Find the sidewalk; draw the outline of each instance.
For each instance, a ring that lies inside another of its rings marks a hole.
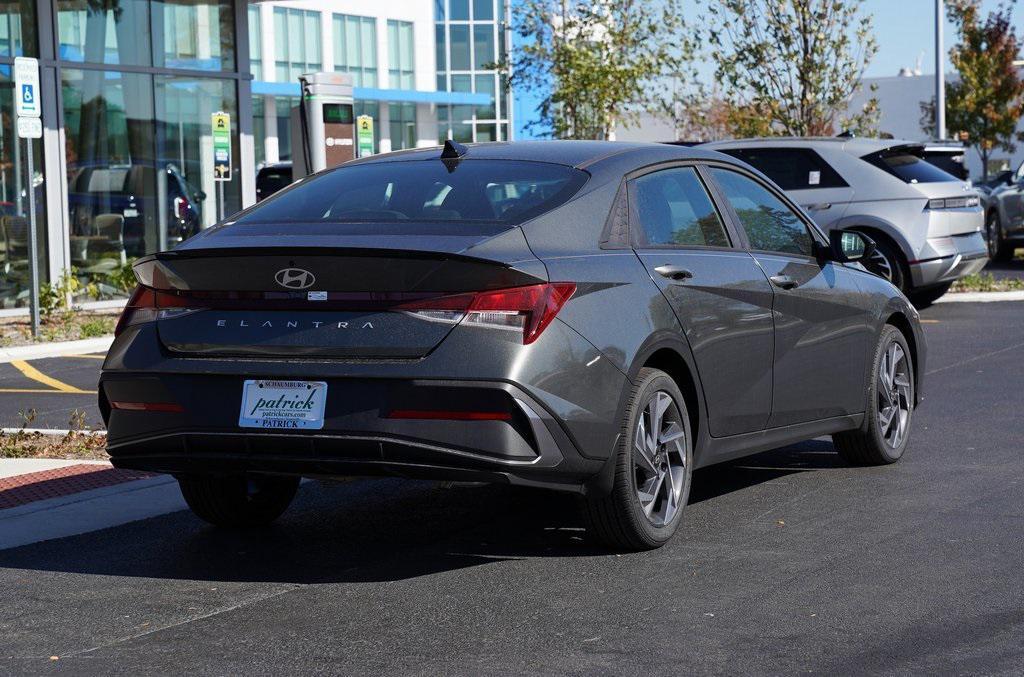
[[[71,461],[28,459],[0,459],[0,550],[52,539],[86,533],[172,512],[187,509],[176,482],[171,476],[114,469],[109,463],[98,461]]]

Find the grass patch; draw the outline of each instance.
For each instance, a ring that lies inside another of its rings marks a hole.
[[[956,281],[951,288],[950,292],[979,292],[1012,291],[1024,290],[1024,279],[1012,278],[997,278],[990,273],[983,272],[966,276]]]
[[[31,331],[31,319],[27,316],[0,318],[0,346],[13,346],[100,337],[112,334],[121,310],[95,311],[86,312],[79,309],[70,309],[50,313],[41,318],[39,338],[33,338]]]
[[[12,433],[0,433],[0,458],[60,459],[73,460],[108,460],[105,435],[78,431],[70,431],[64,435],[45,435],[41,433],[22,430]]]

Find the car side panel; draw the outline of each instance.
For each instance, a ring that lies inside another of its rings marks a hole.
[[[709,431],[712,436],[727,436],[763,429],[768,422],[772,399],[773,328],[772,314],[773,292],[771,286],[752,257],[745,250],[639,249],[638,255],[650,272],[662,265],[671,265],[688,270],[693,278],[677,281],[668,280],[654,272],[651,277],[659,285],[675,311],[691,349],[702,381],[709,414]]]
[[[859,288],[850,271],[841,264],[800,256],[755,252],[754,256],[768,276],[787,275],[799,284],[793,289],[778,289],[774,295],[775,353],[772,413],[769,428],[858,413],[864,410],[864,374],[867,348],[877,334],[876,321],[871,302]]]

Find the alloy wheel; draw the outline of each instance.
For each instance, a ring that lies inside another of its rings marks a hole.
[[[876,248],[869,257],[866,266],[870,271],[895,284],[894,277],[894,264],[887,258],[883,252]]]
[[[999,243],[1000,239],[999,226],[995,214],[993,213],[986,218],[986,240],[989,257],[991,258],[995,257],[999,249]]]
[[[907,355],[902,346],[897,341],[893,341],[887,346],[880,362],[877,380],[878,399],[877,410],[878,427],[882,438],[891,449],[899,449],[905,440],[908,432],[911,407],[911,384],[910,367]]]
[[[679,503],[686,475],[686,433],[679,410],[672,398],[667,392],[659,390],[650,397],[639,418],[635,433],[633,451],[633,466],[636,494],[644,513],[653,525],[661,527],[671,523],[680,507]]]

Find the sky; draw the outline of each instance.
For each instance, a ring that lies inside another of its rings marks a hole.
[[[919,55],[923,52],[922,71],[927,74],[935,72],[934,19],[934,0],[865,0],[862,10],[872,15],[875,35],[879,45],[879,51],[868,68],[866,77],[896,76],[901,67],[914,67]],[[1012,10],[1019,37],[1024,37],[1024,6],[1018,5]],[[956,42],[955,27],[947,22],[944,34],[947,54],[949,47]],[[982,9],[985,14],[999,6],[998,0],[983,0]],[[951,70],[947,55],[946,70]]]
[[[935,0],[864,0],[862,10],[873,17],[873,28],[879,49],[866,72],[865,77],[879,77],[896,76],[902,67],[914,68],[918,58],[922,53],[921,68],[923,74],[934,74],[935,43],[934,32]],[[948,49],[957,40],[954,26],[947,21],[944,33],[946,57],[946,72],[952,70],[948,57]],[[1024,0],[1013,9],[1013,18],[1018,28],[1018,36],[1024,39]],[[982,9],[985,14],[999,6],[999,0],[983,0]],[[694,0],[685,0],[691,7],[696,6]]]

